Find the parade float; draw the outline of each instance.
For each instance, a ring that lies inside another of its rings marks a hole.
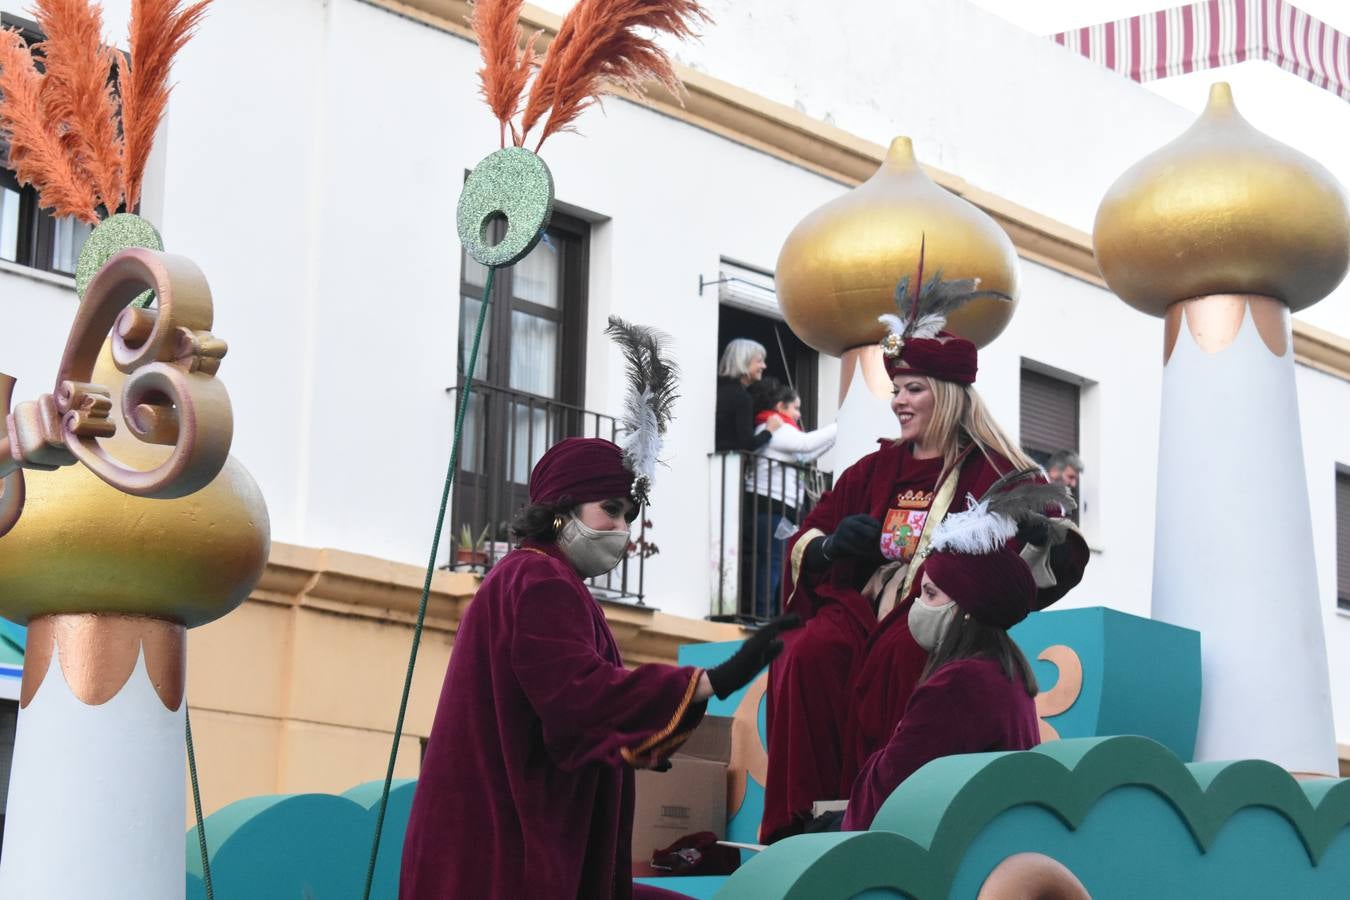
[[[1342,896],[1350,879],[1350,783],[1335,778],[1325,652],[1316,615],[1307,505],[1300,461],[1289,313],[1323,298],[1344,276],[1350,245],[1343,191],[1322,169],[1243,124],[1223,88],[1194,129],[1126,174],[1103,202],[1095,240],[1103,276],[1125,302],[1164,319],[1164,389],[1153,621],[1101,608],[1039,612],[1013,631],[1045,688],[1037,699],[1044,743],[1034,751],[947,757],[925,767],[896,790],[868,832],[796,836],[755,853],[731,877],[655,880],[689,895],[734,898],[960,897],[1214,895]],[[85,205],[97,226],[81,257],[80,310],[49,392],[24,393],[0,378],[6,428],[0,440],[0,613],[28,626],[23,666],[22,708],[0,876],[3,897],[362,897],[396,898],[401,837],[416,783],[387,776],[338,794],[248,797],[215,812],[183,838],[186,629],[226,614],[248,595],[268,555],[267,506],[247,473],[228,457],[232,411],[217,375],[226,346],[211,333],[211,300],[204,276],[187,260],[164,253],[152,227],[134,216],[135,189],[109,182]],[[915,270],[920,249],[945,272],[1017,298],[1017,257],[998,225],[924,176],[906,139],[897,139],[875,179],[804,220],[785,245],[778,272],[788,321],[804,342],[842,358],[840,428],[853,452],[894,431],[877,342],[899,275]],[[488,156],[467,180],[458,218],[461,240],[490,273],[529,252],[553,208],[552,176],[536,154],[515,145]],[[726,837],[755,841],[764,778],[763,679],[708,710],[734,720]],[[984,345],[1006,327],[1016,303],[993,301],[952,319],[952,330]],[[131,63],[157,41],[179,44],[193,21],[170,17],[132,40]],[[1252,554],[1244,485],[1259,471],[1264,541]],[[701,644],[683,648],[680,662],[707,667],[728,656],[735,644]],[[488,245],[483,224],[499,216],[508,220],[507,240]],[[135,104],[119,94],[122,128],[132,141]],[[1250,412],[1254,395],[1271,418],[1257,427]],[[8,104],[23,96],[12,79],[0,84]]]

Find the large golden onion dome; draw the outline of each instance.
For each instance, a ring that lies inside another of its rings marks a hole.
[[[983,347],[999,335],[1013,317],[1019,286],[1018,260],[1011,239],[986,213],[936,184],[918,165],[909,137],[895,138],[879,170],[864,183],[810,213],[791,231],[780,252],[775,277],[777,295],[789,325],[802,340],[819,351],[837,356],[851,348],[878,342],[886,331],[877,321],[879,315],[895,312],[894,291],[900,278],[917,270],[922,241],[925,247],[925,273],[939,272],[947,279],[979,278],[982,289],[1002,292],[1014,298],[1012,303],[986,297],[972,302],[952,316],[947,329]]]
[[[1109,189],[1098,210],[1092,238],[1099,267],[1110,288],[1134,308],[1161,317],[1172,302],[1214,294],[1257,294],[1279,299],[1295,311],[1314,304],[1337,287],[1350,266],[1350,224],[1344,192],[1334,176],[1312,159],[1256,130],[1237,112],[1228,83],[1214,84],[1207,107],[1196,122],[1181,136],[1128,169]]]
[[[135,497],[106,484],[82,464],[51,471],[25,470],[26,502],[17,526],[0,540],[0,613],[20,623],[47,614],[101,612],[153,616],[195,626],[223,616],[242,603],[262,574],[270,548],[270,528],[266,506],[258,485],[233,457],[208,487],[186,497],[170,500]],[[117,424],[117,434],[105,442],[110,452],[127,464],[148,469],[166,459],[170,448],[140,442],[129,434],[116,401],[111,414]],[[105,343],[92,381],[111,388],[116,397],[125,378],[112,363],[109,345]]]

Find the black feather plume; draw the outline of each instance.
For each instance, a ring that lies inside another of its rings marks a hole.
[[[628,466],[635,476],[634,497],[644,503],[659,460],[662,439],[673,416],[674,403],[678,398],[678,367],[665,351],[670,338],[650,327],[631,324],[616,316],[610,316],[606,332],[620,348],[626,364],[627,390],[620,422],[620,441]]]

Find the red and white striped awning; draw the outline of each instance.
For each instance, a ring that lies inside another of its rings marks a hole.
[[[1054,41],[1130,78],[1142,82],[1252,60],[1266,60],[1350,102],[1350,37],[1283,0],[1206,0],[1192,4],[1053,34]]]

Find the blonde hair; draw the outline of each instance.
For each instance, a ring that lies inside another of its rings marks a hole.
[[[972,443],[988,458],[994,453],[1009,461],[1015,469],[1032,468],[1038,465],[1013,442],[996,422],[974,387],[927,376],[922,376],[934,396],[933,412],[924,434],[924,443],[941,449],[945,467],[952,466],[963,449]]]

